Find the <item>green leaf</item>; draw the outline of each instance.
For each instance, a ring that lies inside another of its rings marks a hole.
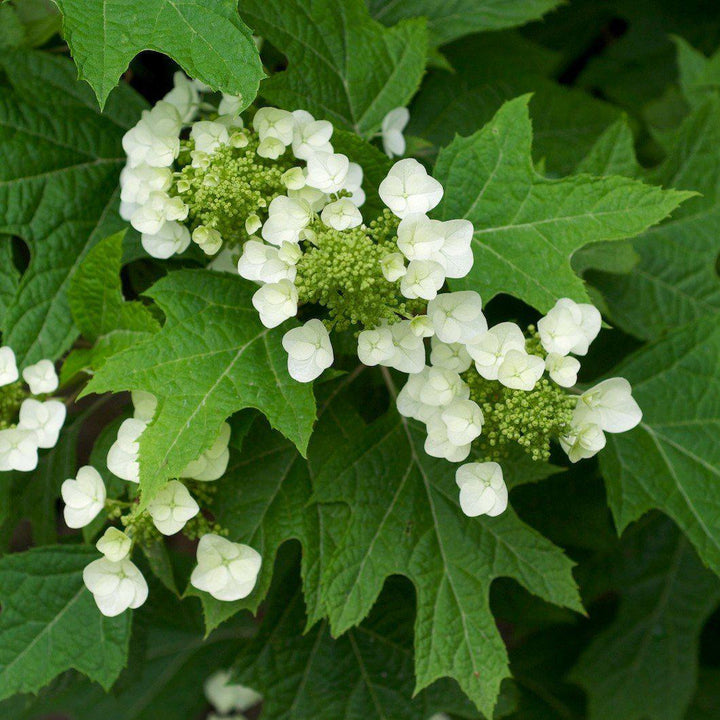
[[[649,345],[634,355],[613,373],[627,378],[633,386],[633,394],[643,411],[643,420],[637,428],[628,433],[607,435],[607,447],[599,456],[608,491],[608,500],[619,530],[655,507],[672,517],[693,543],[706,564],[720,575],[720,530],[717,519],[720,514],[720,447],[717,442],[720,425],[720,377],[717,372],[717,360],[720,355],[720,324],[710,315],[675,331],[662,340]]]
[[[29,246],[32,258],[4,320],[4,342],[14,348],[21,366],[45,358],[56,359],[70,346],[77,335],[70,313],[67,297],[69,282],[88,250],[101,238],[124,226],[117,213],[119,173],[126,160],[121,144],[122,135],[138,118],[145,103],[126,85],[109,102],[104,114],[100,115],[90,92],[75,80],[73,64],[64,59],[36,52],[20,53],[4,53],[0,59],[2,98],[0,105],[0,137],[4,160],[0,169],[0,232],[20,236]]]
[[[699,104],[711,94],[720,92],[720,53],[716,53],[709,58],[694,48],[685,40],[677,36],[672,38],[677,48],[680,86],[685,98],[693,105]]]
[[[394,410],[360,433],[355,432],[316,458],[311,451],[311,464],[315,469],[315,502],[346,502],[352,511],[344,537],[324,567],[321,580],[322,596],[334,636],[343,633],[367,616],[387,577],[402,574],[413,582],[417,596],[415,631],[416,692],[445,676],[453,677],[483,713],[491,716],[503,678],[508,677],[507,654],[489,607],[489,589],[494,578],[513,577],[531,592],[551,602],[581,611],[581,604],[571,572],[572,564],[561,551],[520,521],[511,509],[497,518],[467,518],[459,508],[453,466],[424,454],[424,434],[417,425],[409,423]]]
[[[451,283],[453,289],[476,289],[486,302],[499,293],[511,294],[542,311],[547,311],[560,296],[587,302],[587,293],[582,282],[572,271],[570,258],[577,249],[591,242],[618,240],[635,235],[665,217],[692,193],[666,191],[626,178],[579,175],[559,180],[550,180],[538,174],[533,167],[531,156],[532,131],[527,106],[529,98],[525,96],[506,103],[488,125],[469,138],[458,138],[438,156],[435,175],[446,190],[438,215],[443,219],[464,217],[473,222],[475,229],[473,244],[475,263],[468,277]]]
[[[0,236],[0,330],[4,329],[4,319],[9,307],[13,300],[17,291],[20,275],[14,263],[12,243],[12,238],[8,236]]]
[[[167,479],[178,476],[187,464],[213,444],[223,421],[242,408],[254,407],[267,416],[270,422],[305,453],[315,417],[315,405],[311,385],[296,383],[287,373],[287,356],[280,342],[286,328],[269,330],[262,325],[250,301],[255,287],[237,277],[203,270],[172,272],[153,286],[146,294],[158,303],[166,316],[165,326],[155,336],[110,358],[88,384],[86,392],[117,392],[123,390],[145,390],[160,399],[156,417],[140,439],[140,467],[143,504],[147,503]]]
[[[618,615],[612,624],[595,638],[581,657],[571,677],[588,691],[589,698],[589,720],[682,720],[692,698],[697,679],[700,630],[720,599],[720,580],[704,567],[688,542],[671,522],[657,518],[629,536],[611,567],[617,576],[621,597]]]
[[[367,0],[373,17],[389,26],[403,19],[423,16],[427,18],[431,38],[434,44],[441,45],[467,34],[513,27],[538,19],[561,4],[562,0],[447,0],[440,2],[433,0],[405,0],[401,3],[391,0]]]
[[[214,89],[243,97],[246,107],[254,100],[263,72],[258,52],[249,29],[238,16],[236,3],[231,0],[215,0],[211,3],[200,3],[192,0],[55,0],[63,15],[63,32],[78,67],[79,76],[91,85],[102,108],[131,60],[142,50],[153,50],[169,55],[192,77],[203,81]]]
[[[131,613],[126,613],[114,618],[107,618],[100,613],[82,580],[82,569],[99,555],[94,548],[74,546],[49,546],[6,556],[0,559],[0,600],[3,609],[0,615],[0,699],[17,692],[34,692],[65,670],[74,668],[109,689],[126,663],[130,629]]]
[[[621,175],[634,178],[640,177],[641,169],[635,155],[633,134],[624,115],[604,131],[577,167],[575,172],[596,175]]]
[[[702,195],[691,200],[678,211],[670,221],[651,229],[632,242],[641,259],[635,270],[629,275],[593,274],[590,278],[593,284],[600,289],[606,302],[611,319],[625,331],[644,339],[654,338],[662,333],[720,309],[720,281],[716,267],[719,248],[717,238],[720,231],[720,115],[720,98],[715,97],[703,102],[685,121],[678,132],[672,150],[663,165],[649,175],[651,180],[667,186],[700,191]]]
[[[379,129],[383,118],[390,110],[407,104],[418,88],[425,68],[427,49],[427,31],[423,20],[405,21],[388,30],[371,18],[363,0],[344,0],[341,4],[331,0],[244,0],[241,6],[243,16],[256,32],[267,39],[289,58],[289,69],[262,82],[261,95],[287,109],[302,108],[343,128],[368,136]]]

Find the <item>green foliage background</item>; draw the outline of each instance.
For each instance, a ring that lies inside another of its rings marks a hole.
[[[425,720],[438,711],[464,719],[561,720],[720,720],[720,8],[709,0],[607,0],[252,0],[207,2],[167,0],[8,0],[0,6],[0,330],[23,367],[45,357],[62,362],[62,390],[72,410],[59,446],[44,454],[35,474],[0,473],[0,718],[26,720],[60,715],[75,720],[190,720],[207,716],[202,682],[220,667],[264,694],[264,720]],[[165,262],[150,261],[118,213],[123,134],[168,88],[177,65],[218,91],[243,94],[244,101],[307,109],[336,125],[335,147],[365,166],[369,208],[378,209],[376,186],[389,167],[376,138],[385,114],[397,106],[409,106],[408,153],[421,159],[446,188],[436,218],[467,217],[475,224],[473,271],[450,287],[480,291],[491,319],[533,322],[561,296],[597,303],[608,323],[583,364],[582,383],[613,373],[628,377],[645,417],[634,431],[611,438],[598,459],[575,466],[509,461],[510,510],[498,518],[466,518],[458,508],[452,468],[423,454],[418,427],[398,415],[390,402],[401,380],[346,362],[338,375],[311,388],[288,377],[278,331],[262,327],[250,302],[252,286],[237,277],[208,271],[193,253]],[[127,390],[147,390],[160,398],[159,414],[140,442],[142,503],[212,443],[226,418],[233,426],[231,461],[209,508],[234,540],[255,546],[265,560],[256,590],[243,601],[225,604],[186,588],[193,548],[168,541],[139,561],[152,587],[147,605],[113,620],[100,616],[80,577],[101,524],[68,535],[55,507],[60,485],[89,459],[100,469],[120,419],[127,414]],[[260,54],[252,34],[265,38]]]

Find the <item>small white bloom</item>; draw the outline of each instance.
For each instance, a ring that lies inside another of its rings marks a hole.
[[[600,331],[602,320],[599,311],[592,304],[579,304],[567,298],[562,298],[556,302],[555,306],[542,318],[538,322],[538,332],[543,346],[547,351],[563,355],[570,353],[578,355],[585,355],[591,343]]]
[[[413,332],[409,320],[403,320],[390,326],[391,333],[395,351],[392,358],[385,364],[399,371],[411,374],[420,372],[425,366],[425,348],[423,339],[416,336]]]
[[[343,189],[351,193],[349,198],[357,207],[361,207],[365,203],[366,196],[362,187],[363,175],[362,167],[358,163],[350,162]]]
[[[435,407],[444,407],[448,405],[456,398],[467,399],[469,395],[469,387],[456,372],[440,367],[430,367],[427,371],[426,380],[420,391],[419,399],[423,404]]]
[[[482,463],[469,463],[462,466],[456,471],[456,482],[460,490],[459,500],[461,508],[465,515],[472,517],[483,515],[494,517],[505,511],[508,503],[508,492],[503,477],[502,469],[497,462],[484,462]]]
[[[237,267],[238,272],[243,278],[264,283],[274,283],[284,279],[294,282],[297,274],[296,268],[281,259],[279,248],[271,246],[256,240],[248,240],[243,247],[243,252],[238,262]]]
[[[295,266],[299,261],[303,254],[302,250],[298,244],[288,242],[284,242],[278,250],[278,258],[288,265]]]
[[[293,135],[295,120],[292,113],[277,108],[267,107],[263,107],[258,110],[253,119],[253,128],[258,134],[261,142],[267,139],[274,139],[279,141],[285,147],[291,144],[293,139]]]
[[[119,562],[128,557],[132,546],[132,541],[126,534],[117,528],[113,527],[109,527],[97,542],[96,547],[110,562]]]
[[[252,548],[246,545],[232,542],[215,534],[206,534],[200,540],[197,550],[198,565],[192,572],[190,582],[197,589],[207,592],[215,598],[222,601],[235,601],[248,596],[255,586],[262,561],[260,554]]]
[[[575,358],[569,355],[565,356],[551,352],[547,356],[545,362],[545,367],[552,380],[562,387],[572,387],[577,381],[577,377],[580,367],[580,362]]]
[[[225,473],[229,460],[229,443],[231,436],[231,428],[229,424],[224,422],[221,427],[219,434],[213,445],[198,458],[187,465],[181,475],[184,477],[200,481],[207,482],[218,480]]]
[[[195,150],[211,155],[221,146],[229,143],[229,135],[227,127],[222,123],[210,121],[200,121],[193,124],[190,135],[195,144]]]
[[[343,188],[349,169],[349,159],[342,154],[323,152],[316,152],[307,161],[307,185],[328,194],[338,192]]]
[[[309,204],[302,199],[283,196],[278,196],[272,200],[268,209],[268,219],[262,227],[262,236],[267,242],[279,246],[286,242],[298,243],[301,229],[302,231],[312,221],[314,213]]]
[[[329,334],[323,323],[317,319],[311,319],[302,326],[294,328],[285,333],[281,342],[288,355],[288,369],[290,376],[299,382],[310,382],[317,378],[323,371],[331,366],[334,359],[334,356]]]
[[[379,187],[379,193],[380,197],[387,207],[397,216],[401,218],[413,213],[427,213],[439,203],[443,194],[443,189],[439,182],[428,175],[426,170],[418,161],[408,157],[395,163]]]
[[[435,260],[443,244],[443,237],[434,230],[432,221],[423,213],[414,213],[405,216],[398,225],[397,234],[397,243],[398,247],[405,257],[410,260]]]
[[[192,241],[196,243],[203,251],[207,255],[211,256],[217,254],[222,246],[223,240],[221,234],[215,228],[211,228],[203,225],[200,225],[193,230],[192,237]]]
[[[132,226],[139,232],[149,235],[157,235],[167,221],[186,220],[190,208],[178,197],[170,197],[166,192],[154,191],[149,194],[148,200],[133,213],[130,219]]]
[[[93,595],[96,603],[102,614],[109,617],[117,616],[129,608],[135,609],[139,607],[146,601],[148,594],[148,586],[140,570],[128,559],[124,559],[118,562],[113,562],[104,557],[90,563],[83,571],[83,582]]]
[[[473,291],[461,291],[440,294],[429,302],[427,312],[432,321],[437,337],[442,341],[448,343],[461,343],[465,345],[475,342],[487,331],[487,322],[482,312],[482,301],[480,295]]]
[[[16,382],[19,378],[19,373],[14,352],[9,346],[4,346],[0,348],[0,387]]]
[[[58,388],[59,380],[52,362],[48,359],[44,359],[33,365],[26,367],[22,372],[22,377],[28,385],[33,395],[40,395],[54,392]]]
[[[307,204],[307,205],[313,213],[319,213],[329,201],[328,195],[321,191],[307,185],[297,190],[288,189],[288,197],[295,200],[299,200]]]
[[[262,222],[257,214],[253,213],[245,219],[245,229],[248,235],[252,235],[258,231],[262,226]]]
[[[75,479],[66,479],[61,486],[61,493],[65,506],[63,513],[66,525],[74,529],[81,528],[89,524],[103,509],[106,498],[106,489],[101,476],[92,466],[83,466],[78,471]]]
[[[457,397],[453,399],[446,408],[442,410],[441,418],[446,427],[448,439],[456,446],[462,446],[471,442],[481,435],[484,419],[482,411],[474,401]]]
[[[150,110],[143,111],[141,120],[123,136],[122,145],[128,157],[128,163],[132,167],[144,164],[156,167],[169,167],[178,155],[180,146],[179,135],[182,125],[182,120],[176,107],[169,103],[160,101]]]
[[[18,428],[0,429],[0,471],[15,470],[25,472],[32,471],[37,467],[38,459],[38,448],[36,436],[34,432]]]
[[[452,278],[461,278],[466,276],[472,267],[474,260],[471,244],[474,231],[473,224],[464,219],[444,221],[431,220],[431,230],[443,240],[438,255],[433,258],[442,264],[445,269],[446,276]]]
[[[525,351],[525,338],[521,329],[515,323],[505,322],[491,328],[473,343],[466,346],[468,352],[475,362],[476,368],[481,376],[489,380],[497,380],[499,368],[505,358],[506,353],[512,350]]]
[[[383,146],[385,152],[390,158],[404,154],[406,146],[405,140],[403,136],[403,131],[407,125],[410,117],[408,109],[404,107],[398,107],[388,112],[382,122],[381,130]]]
[[[276,160],[285,152],[286,146],[282,141],[274,137],[267,137],[260,142],[256,151],[259,156],[268,159]]]
[[[199,513],[199,506],[182,483],[176,480],[170,480],[148,504],[148,511],[156,528],[164,535],[173,535],[180,531],[191,518]]]
[[[218,114],[223,115],[238,116],[243,109],[244,103],[242,95],[231,95],[224,93],[218,107]]]
[[[594,387],[584,392],[579,399],[579,405],[584,405],[596,413],[599,419],[598,423],[604,431],[614,433],[625,432],[637,426],[642,418],[642,412],[639,406],[632,396],[632,389],[630,383],[624,378],[618,377],[603,381]]]
[[[141,238],[142,245],[146,252],[151,256],[160,259],[167,259],[173,255],[182,253],[189,247],[191,240],[191,236],[189,230],[179,222],[171,221],[163,224],[158,232],[153,234],[146,233],[142,233]]]
[[[223,716],[235,711],[242,712],[258,704],[263,699],[261,695],[252,689],[238,684],[230,683],[230,672],[225,670],[218,670],[205,681],[204,687],[205,695],[209,703]]]
[[[294,284],[289,280],[280,280],[279,282],[266,284],[254,293],[252,300],[253,305],[260,315],[260,319],[263,325],[268,328],[273,328],[297,314],[298,292]]]
[[[121,192],[121,199],[123,203],[141,205],[148,201],[151,192],[167,192],[172,184],[172,172],[170,168],[164,167],[152,167],[144,164],[134,167],[127,165],[123,168],[120,176]]]
[[[571,425],[568,434],[559,438],[561,446],[573,463],[592,457],[605,447],[606,439],[600,424],[600,415],[579,401],[571,421]]]
[[[400,282],[400,289],[403,296],[410,299],[419,298],[430,300],[436,297],[438,291],[442,286],[445,280],[443,266],[432,260],[412,260],[409,264],[405,273]]]
[[[131,398],[134,409],[134,418],[140,420],[145,423],[149,423],[153,418],[157,409],[158,401],[156,397],[150,393],[145,391],[137,390],[131,392]]]
[[[48,400],[44,402],[29,398],[23,401],[20,407],[18,429],[33,432],[36,438],[36,442],[39,448],[52,448],[57,444],[59,433],[65,421],[66,415],[66,409],[64,404],[56,400]]]
[[[410,326],[413,333],[420,338],[434,337],[435,331],[432,322],[427,315],[416,315],[410,322]]]
[[[425,367],[420,372],[410,375],[406,383],[397,395],[396,402],[398,411],[401,415],[425,422],[438,413],[437,407],[426,405],[420,401],[420,394],[427,380],[427,375],[430,368]]]
[[[192,121],[196,113],[199,106],[199,93],[198,88],[195,83],[191,80],[181,71],[176,71],[173,76],[174,88],[164,96],[163,101],[172,104],[177,110],[183,123],[188,123]]]
[[[402,278],[406,274],[405,259],[401,253],[391,253],[386,255],[379,261],[383,275],[389,282],[394,282]]]
[[[298,167],[293,167],[282,174],[281,179],[284,186],[290,190],[298,190],[305,187],[306,181],[305,174],[302,168]]]
[[[498,369],[498,379],[500,383],[509,388],[518,390],[531,391],[544,372],[545,364],[543,359],[535,355],[529,354],[524,350],[511,349],[505,353],[504,358]]]
[[[385,326],[360,332],[358,336],[358,357],[362,363],[368,366],[385,365],[391,361],[396,351],[390,327]]]
[[[321,214],[321,219],[324,224],[337,230],[342,231],[359,226],[362,222],[362,216],[356,205],[348,198],[344,197],[325,206]]]
[[[433,457],[443,458],[451,462],[461,462],[467,458],[471,449],[470,443],[462,445],[457,445],[450,440],[447,427],[440,414],[436,413],[427,420],[427,427],[428,435],[424,444],[425,453]]]
[[[318,121],[309,113],[303,110],[297,110],[292,113],[294,120],[294,126],[292,142],[293,153],[297,159],[307,160],[317,152],[333,153],[333,148],[329,141],[333,133],[333,125],[327,121]]]
[[[445,368],[460,373],[464,372],[470,367],[472,360],[464,346],[458,343],[448,344],[441,341],[435,335],[431,342],[431,352],[430,359],[431,365]]]
[[[130,418],[123,421],[119,429],[116,442],[112,445],[108,453],[107,460],[108,469],[116,476],[127,481],[139,483],[139,465],[138,461],[139,445],[139,439],[148,424],[137,418]]]

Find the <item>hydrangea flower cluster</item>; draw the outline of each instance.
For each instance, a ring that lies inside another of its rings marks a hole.
[[[84,571],[84,580],[102,613],[110,617],[142,605],[147,598],[148,588],[142,573],[130,559],[135,543],[149,544],[182,531],[190,537],[200,537],[197,553],[197,565],[190,578],[190,584],[220,600],[232,601],[246,597],[254,588],[261,565],[261,555],[247,545],[231,542],[220,535],[222,529],[211,524],[200,512],[200,506],[185,483],[196,482],[195,493],[202,499],[209,497],[201,490],[205,483],[219,479],[225,471],[229,458],[230,425],[225,423],[212,447],[187,466],[180,479],[171,480],[157,493],[144,512],[138,512],[131,489],[131,502],[107,498],[106,486],[99,472],[91,466],[81,467],[75,477],[64,482],[60,491],[65,504],[64,519],[69,528],[82,528],[89,524],[106,508],[110,517],[119,520],[123,529],[111,525],[95,545],[104,557],[89,564]],[[116,476],[131,483],[139,483],[138,453],[140,437],[152,419],[157,406],[157,399],[149,393],[133,392],[134,416],[123,421],[107,457],[107,468]]]
[[[66,419],[66,408],[63,402],[49,397],[58,388],[59,380],[52,362],[46,359],[27,367],[20,374],[13,350],[9,346],[0,347],[0,471],[14,471],[29,472],[37,467],[40,449],[51,449],[57,444],[60,431]]]

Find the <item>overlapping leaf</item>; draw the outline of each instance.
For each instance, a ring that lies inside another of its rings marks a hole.
[[[591,242],[617,240],[633,236],[662,219],[691,194],[661,189],[621,177],[596,177],[581,175],[555,181],[544,178],[535,171],[531,157],[532,132],[527,107],[528,97],[522,97],[505,104],[487,126],[469,138],[458,138],[438,156],[435,175],[445,188],[445,196],[439,210],[441,219],[465,217],[475,225],[473,244],[475,263],[468,277],[452,282],[452,288],[477,290],[487,301],[500,292],[513,295],[542,311],[548,310],[558,297],[570,297],[580,301],[588,299],[583,283],[572,271],[570,259],[574,251]]]

